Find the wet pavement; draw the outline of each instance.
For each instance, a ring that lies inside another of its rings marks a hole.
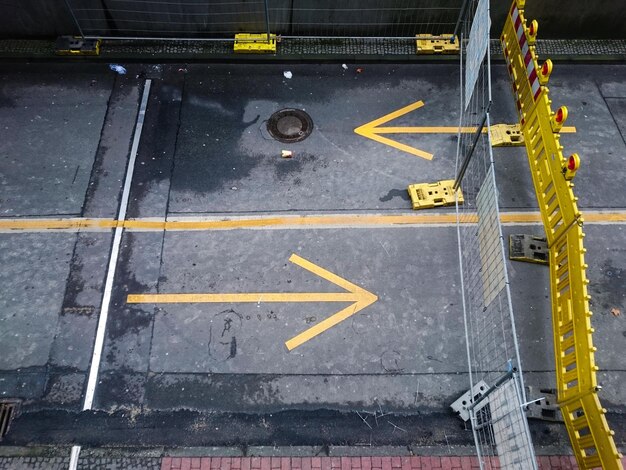
[[[354,129],[420,100],[424,105],[384,126],[455,128],[458,124],[458,67],[453,64],[365,64],[360,71],[340,64],[128,65],[128,75],[114,75],[105,64],[3,64],[0,68],[0,219],[0,354],[0,398],[22,398],[21,411],[3,445],[164,446],[347,445],[469,446],[472,433],[448,408],[468,387],[454,210],[440,209],[435,221],[414,220],[406,190],[408,184],[453,178],[457,131],[384,134],[433,158],[423,158],[354,133]],[[601,398],[620,448],[624,447],[625,360],[621,352],[626,341],[625,304],[624,223],[603,219],[602,210],[625,211],[626,65],[557,65],[549,84],[554,105],[567,104],[576,133],[561,136],[566,152],[579,152],[583,163],[575,181],[580,207],[599,214],[585,229]],[[509,271],[526,383],[538,388],[555,387],[547,268],[514,262]],[[494,149],[502,212],[535,211],[536,203],[523,147]],[[275,141],[266,130],[266,122],[274,112],[286,108],[302,109],[311,116],[315,129],[304,141],[288,144]],[[129,190],[128,209],[118,257],[110,258],[141,99],[149,83],[149,96]],[[346,281],[378,298],[341,322],[289,349],[285,343],[359,300],[346,294]],[[92,409],[83,411],[108,270],[115,268]],[[492,123],[515,123],[515,108],[504,67],[494,65]],[[564,450],[570,445],[561,424],[531,421],[535,445]],[[210,300],[128,302],[128,295],[211,294]],[[504,233],[542,233],[541,226],[512,218]],[[281,150],[292,150],[293,158],[281,158]]]

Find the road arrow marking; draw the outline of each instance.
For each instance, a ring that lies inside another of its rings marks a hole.
[[[290,351],[343,321],[377,301],[378,297],[370,292],[311,262],[293,253],[289,261],[346,290],[348,292],[334,293],[253,293],[179,294],[132,294],[127,297],[127,303],[239,303],[316,302],[352,302],[352,304],[290,339],[285,344]]]
[[[354,132],[365,137],[419,157],[424,158],[428,160],[432,160],[433,156],[432,154],[380,135],[378,134],[386,133],[406,133],[405,129],[418,129],[414,128],[396,127],[390,132],[384,128],[378,127],[392,120],[409,113],[425,105],[421,100],[411,104],[356,128]]]
[[[421,100],[411,104],[356,128],[354,132],[365,137],[419,157],[432,161],[433,154],[424,151],[382,136],[381,134],[457,134],[459,129],[458,126],[424,126],[414,127],[410,126],[390,127],[378,127],[386,123],[411,112],[425,105]],[[576,133],[576,127],[563,127],[559,133]],[[475,132],[476,127],[462,127],[462,133],[471,133]]]

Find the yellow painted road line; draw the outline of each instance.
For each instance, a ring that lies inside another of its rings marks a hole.
[[[378,297],[370,292],[323,268],[295,254],[288,259],[293,263],[310,272],[333,283],[350,292],[355,296],[354,303],[307,329],[284,343],[290,351],[336,325],[367,307],[377,301]]]
[[[424,106],[424,102],[420,100],[415,102],[383,116],[367,123],[359,128],[366,128],[364,127],[374,128],[386,123],[392,120],[402,116],[411,112]]]
[[[375,214],[316,215],[238,217],[223,219],[209,219],[201,217],[178,218],[173,220],[153,219],[134,219],[123,222],[110,219],[81,219],[77,218],[67,219],[0,219],[0,233],[22,233],[48,231],[67,231],[72,232],[83,231],[87,232],[108,230],[118,227],[133,231],[196,231],[281,228],[286,229],[307,228],[353,228],[411,226],[452,226],[456,224],[456,213],[420,213],[387,215]],[[583,211],[583,219],[586,224],[619,224],[626,223],[626,210],[609,210],[607,211]],[[540,213],[533,211],[519,212],[501,212],[501,222],[506,225],[517,224],[532,224],[541,223]],[[463,221],[471,223],[476,219],[468,219]]]
[[[356,297],[356,302],[304,331],[284,343],[290,351],[341,322],[377,301],[378,297],[370,292],[321,267],[316,265],[305,259],[293,254],[290,258],[291,262],[353,293]]]
[[[583,211],[582,220],[586,223],[598,224],[609,223],[621,223],[626,222],[626,211]]]
[[[408,153],[431,161],[433,158],[433,154],[416,148],[379,135],[378,129],[375,130],[371,129],[359,129],[355,129],[355,132],[370,139]]]
[[[360,311],[378,300],[377,296],[366,290],[327,270],[293,253],[289,261],[334,284],[348,291],[341,293],[229,293],[171,294],[132,294],[127,297],[127,303],[247,303],[326,302],[353,302],[352,304],[292,338],[285,343],[288,350],[292,350]]]
[[[118,227],[118,221],[111,219],[97,219],[75,218],[14,218],[12,219],[0,219],[0,230],[65,230],[100,229],[109,229]]]
[[[353,302],[357,300],[354,293],[278,293],[260,292],[262,293],[220,293],[212,294],[208,293],[196,294],[132,294],[127,296],[127,303],[279,303],[292,302],[296,303],[303,302]]]
[[[325,319],[308,329],[285,342],[286,347],[290,351],[310,340],[347,319],[377,300],[375,295],[373,301],[358,301]]]
[[[376,134],[397,134],[401,133],[414,134],[434,134],[441,133],[458,134],[458,126],[438,127],[430,127],[424,126],[422,127],[383,127],[375,129]],[[468,126],[461,129],[465,133],[473,133],[476,129]]]
[[[419,127],[382,127],[374,129],[376,134],[406,133],[409,134],[437,134],[441,133],[456,134],[458,133],[458,126],[431,127],[425,126]],[[565,126],[561,128],[560,133],[576,133],[576,127],[570,126]],[[473,127],[462,127],[462,133],[474,133],[477,129]],[[487,133],[487,128],[483,129],[483,133]]]
[[[541,223],[541,214],[538,212],[528,212],[502,213],[500,218],[502,224],[521,224],[528,223],[530,224]]]

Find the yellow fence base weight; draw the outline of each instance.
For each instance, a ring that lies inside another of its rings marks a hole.
[[[102,41],[99,39],[84,39],[81,37],[65,36],[61,36],[57,38],[55,45],[55,55],[78,56],[99,56]]]
[[[453,188],[455,180],[444,180],[434,183],[424,183],[409,185],[408,191],[412,204],[414,210],[431,208],[451,205],[455,205],[455,192]],[[457,195],[459,203],[463,204],[463,197],[460,187],[457,191]]]
[[[506,18],[501,41],[511,80],[522,133],[526,148],[531,173],[548,244],[552,307],[552,316],[558,401],[578,465],[582,469],[597,468],[623,470],[618,451],[597,394],[598,390],[592,333],[587,285],[583,225],[582,215],[578,209],[572,181],[581,162],[576,153],[567,158],[563,155],[559,134],[567,117],[567,109],[563,106],[553,113],[547,87],[553,64],[548,58],[540,67],[534,46],[538,28],[536,20],[527,26],[523,14],[525,0],[514,0]]]
[[[417,54],[459,54],[459,43],[456,37],[452,41],[453,34],[437,36],[434,36],[426,34],[420,34],[416,35],[416,44]]]
[[[234,52],[239,53],[276,53],[277,36],[274,34],[270,34],[268,39],[268,35],[265,33],[255,34],[245,33],[235,34]]]
[[[507,124],[496,124],[490,126],[490,130],[492,147],[524,146],[524,139],[519,124],[515,124],[511,125]]]
[[[549,264],[547,243],[545,238],[537,237],[532,235],[520,234],[511,234],[509,237],[509,259],[516,261],[526,262],[545,265]]]

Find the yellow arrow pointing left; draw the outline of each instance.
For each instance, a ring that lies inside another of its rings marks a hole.
[[[415,126],[381,127],[382,125],[411,112],[424,106],[423,101],[417,101],[354,129],[355,133],[378,142],[408,153],[431,161],[434,155],[422,150],[396,141],[388,137],[384,137],[380,134],[457,134],[459,130],[459,126]],[[571,133],[576,132],[576,127],[564,127],[559,131],[562,133]],[[460,129],[462,133],[472,133],[476,132],[476,127],[464,127]],[[486,132],[485,128],[482,132]]]
[[[311,262],[293,253],[289,261],[348,291],[341,293],[248,293],[184,294],[132,294],[127,297],[127,303],[253,303],[268,302],[272,303],[281,302],[352,302],[352,304],[285,342],[287,349],[292,350],[341,322],[377,301],[378,297],[370,292]]]
[[[409,113],[425,105],[421,100],[411,104],[356,128],[354,132],[358,134],[397,149],[428,160],[432,160],[433,156],[432,154],[380,135],[384,133],[407,133],[408,128],[404,127],[388,128],[378,127],[392,120]]]

